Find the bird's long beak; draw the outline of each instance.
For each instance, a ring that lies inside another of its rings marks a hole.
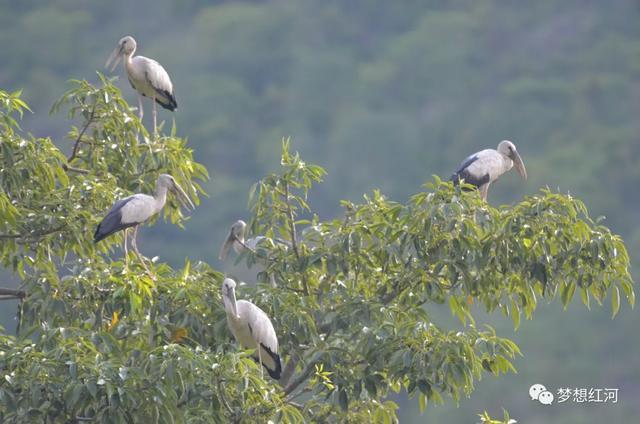
[[[119,46],[117,46],[110,55],[105,64],[105,68],[109,68],[112,62],[113,62],[113,64],[110,69],[110,72],[113,72],[120,62],[122,55],[123,51],[123,47]]]
[[[233,230],[230,230],[228,235],[220,250],[219,256],[219,260],[225,260],[235,240],[235,237],[233,233]]]
[[[514,165],[517,171],[522,177],[522,178],[526,180],[527,178],[527,174],[526,169],[521,157],[518,152],[514,150],[513,153],[513,157]]]
[[[234,318],[238,317],[237,308],[237,303],[234,289],[229,289],[225,294],[225,301],[224,303],[230,307],[228,308],[230,308]]]
[[[174,192],[178,200],[182,206],[188,210],[194,210],[195,206],[186,193],[179,184],[178,184],[174,182],[172,191]]]

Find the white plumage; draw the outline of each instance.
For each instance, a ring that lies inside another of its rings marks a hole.
[[[526,181],[527,175],[525,166],[515,146],[511,141],[504,140],[498,144],[497,150],[491,149],[486,149],[473,154],[466,158],[450,179],[456,184],[462,181],[475,186],[480,190],[483,200],[487,200],[489,186],[501,176],[515,165],[516,169]]]
[[[275,240],[264,236],[257,236],[245,240],[246,223],[242,220],[238,220],[231,226],[230,230],[221,247],[219,255],[219,260],[225,260],[232,248],[237,254],[241,254],[243,251],[248,250],[255,254],[261,264],[266,268],[268,265],[269,258],[265,252],[256,252],[256,250],[261,244],[266,243],[263,247],[272,248],[277,244],[281,246],[286,250],[291,245],[287,241],[275,238]],[[277,286],[274,274],[269,272],[269,278],[272,288]]]
[[[135,39],[129,35],[120,40],[117,47],[112,53],[106,63],[107,68],[113,61],[112,72],[124,55],[124,66],[128,76],[129,81],[132,86],[138,93],[139,115],[141,121],[144,115],[142,101],[142,96],[151,98],[153,103],[153,118],[154,134],[157,130],[157,113],[156,102],[166,109],[173,111],[177,108],[177,104],[173,91],[173,85],[168,74],[164,68],[156,61],[143,56],[139,56],[133,57],[137,46]]]
[[[219,260],[225,260],[232,248],[237,254],[241,254],[247,248],[255,253],[257,247],[264,242],[271,243],[271,247],[277,244],[284,247],[285,250],[290,247],[290,243],[284,240],[276,238],[275,240],[264,236],[258,236],[245,240],[246,224],[243,220],[237,220],[230,228],[230,230],[221,247],[219,255]]]
[[[238,255],[242,252],[245,247],[243,245],[245,240],[244,236],[246,228],[246,223],[242,220],[238,220],[232,225],[228,234],[220,250],[219,256],[219,260],[224,260],[227,258],[228,254],[232,248]]]
[[[125,230],[125,238],[124,242],[125,258],[127,257],[127,236],[126,232],[129,227],[134,227],[134,232],[132,240],[132,245],[136,254],[146,268],[146,264],[144,263],[137,247],[137,231],[140,224],[145,222],[160,211],[165,206],[167,193],[170,189],[176,196],[181,205],[188,209],[193,209],[195,207],[187,195],[171,175],[165,174],[161,174],[158,178],[156,185],[156,196],[139,193],[117,201],[98,226],[94,235],[94,242],[98,242],[112,234],[121,230]]]
[[[267,370],[270,376],[275,379],[279,379],[282,371],[281,362],[278,353],[278,341],[274,327],[266,313],[256,305],[246,300],[236,301],[235,290],[236,284],[234,280],[227,278],[222,283],[222,294],[228,325],[236,341],[245,349],[254,349],[258,360]]]

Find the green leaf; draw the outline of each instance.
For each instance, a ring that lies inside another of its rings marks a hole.
[[[566,283],[566,284],[562,290],[561,295],[561,300],[564,307],[566,310],[566,308],[570,302],[574,294],[576,287],[576,285],[572,283]]]
[[[619,289],[617,285],[614,285],[612,291],[611,295],[612,315],[612,319],[616,316],[619,311],[620,307],[620,294]]]
[[[419,405],[419,410],[421,414],[424,413],[425,410],[427,406],[428,401],[427,396],[421,393],[418,395]]]

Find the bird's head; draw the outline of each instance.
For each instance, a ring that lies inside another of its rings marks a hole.
[[[235,290],[236,284],[234,280],[230,278],[225,278],[222,285],[222,296],[224,305],[227,312],[233,315],[233,317],[237,317],[237,308],[236,303]]]
[[[186,193],[182,188],[175,180],[171,175],[167,174],[162,174],[158,177],[157,186],[158,191],[165,188],[173,193],[176,197],[178,201],[185,209],[190,210],[194,210],[195,206]]]
[[[230,296],[231,292],[235,291],[236,284],[234,280],[230,278],[225,278],[223,282],[222,287],[223,296],[227,296],[228,297]]]
[[[231,227],[231,235],[236,239],[242,241],[244,240],[244,236],[246,228],[246,223],[242,220],[237,220]]]
[[[225,260],[231,248],[234,244],[237,241],[244,244],[244,236],[246,227],[246,223],[242,220],[237,220],[231,227],[227,236],[220,250],[219,257],[218,255],[219,260]]]
[[[134,38],[130,36],[126,36],[120,39],[117,46],[111,54],[106,62],[105,67],[109,68],[110,64],[113,63],[109,71],[113,72],[119,63],[123,55],[127,55],[132,54],[136,49],[137,44]]]
[[[121,38],[118,43],[120,54],[128,54],[132,53],[136,50],[137,44],[135,40],[132,36],[126,36],[122,38]]]
[[[515,168],[522,177],[526,180],[527,178],[527,174],[525,166],[515,146],[511,141],[507,140],[502,140],[498,146],[497,151],[513,160]]]

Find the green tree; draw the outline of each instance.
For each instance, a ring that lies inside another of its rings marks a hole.
[[[518,327],[522,315],[532,319],[538,301],[558,298],[566,306],[577,291],[585,305],[610,298],[616,315],[623,295],[632,306],[635,302],[626,249],[620,238],[590,219],[583,203],[574,198],[546,190],[515,205],[496,208],[482,201],[475,192],[465,192],[437,179],[405,203],[392,202],[377,191],[364,197],[364,203],[343,202],[343,218],[321,222],[307,204],[308,191],[326,175],[322,168],[306,163],[283,142],[281,171],[259,180],[250,193],[250,234],[288,240],[290,248],[264,242],[238,259],[266,265],[254,285],[239,285],[238,296],[257,303],[273,319],[285,365],[280,382],[261,378],[258,364],[231,342],[219,291],[224,276],[204,263],[191,264],[187,258],[181,270],[156,260],[152,266],[157,279],[150,279],[139,264],[111,256],[123,239],[118,234],[95,246],[91,238],[96,224],[115,199],[132,192],[150,192],[159,172],[172,174],[197,203],[206,170],[194,160],[184,140],[174,134],[152,139],[111,82],[102,78],[99,88],[81,80],[53,107],[81,122],[68,133],[73,146],[68,158],[49,140],[23,135],[16,119],[27,107],[16,93],[0,92],[0,240],[0,258],[22,281],[19,291],[5,290],[5,296],[20,297],[17,336],[4,330],[0,336],[0,419],[4,422],[292,422],[313,421],[395,422],[397,406],[387,395],[405,389],[424,409],[427,404],[470,395],[476,381],[486,374],[498,375],[514,369],[511,361],[520,351],[513,341],[498,336],[492,328],[476,328],[474,314],[481,310],[502,312]],[[445,303],[460,322],[459,328],[446,331],[431,321],[428,306]],[[185,222],[176,204],[164,209],[164,218],[181,225]]]

